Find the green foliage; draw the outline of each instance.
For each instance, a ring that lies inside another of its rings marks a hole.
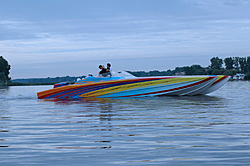
[[[28,86],[41,85],[54,85],[55,83],[54,82],[52,83],[47,82],[49,83],[23,83],[15,82],[11,82],[7,84],[9,85],[7,86]]]
[[[224,61],[225,65],[227,70],[230,70],[234,68],[233,65],[234,65],[234,61],[233,58],[229,57],[230,58],[225,58]]]
[[[213,69],[212,75],[224,75],[225,70],[223,69],[215,69],[214,71]]]
[[[247,71],[247,62],[246,57],[243,57],[239,58],[239,60],[240,68],[241,72],[246,73]]]
[[[247,63],[246,61],[247,65],[247,73],[250,73],[250,56],[248,57],[247,58]]]
[[[178,73],[183,73],[183,71],[185,75],[206,75],[207,73],[205,69],[199,65],[192,65],[191,67],[187,66],[183,67],[176,67],[175,70],[160,71],[156,70],[147,72],[143,71],[139,71],[135,72],[131,71],[126,71],[128,72],[135,76],[140,77],[157,76],[172,76],[177,74]]]
[[[232,69],[230,70],[224,70],[226,71],[222,74],[225,75],[230,75],[231,77],[237,74],[237,73],[241,73],[240,72],[239,70]]]
[[[164,76],[173,75],[173,71],[169,70],[165,71],[161,71],[156,70],[147,72],[143,71],[126,71],[129,73],[137,77],[141,77],[156,76]]]
[[[238,70],[242,73],[250,73],[250,56],[246,57],[232,57],[234,58],[229,57],[232,59],[233,63],[233,67],[232,69]],[[224,61],[228,61],[228,57],[227,59],[226,57]],[[228,65],[226,64],[225,64],[226,66]],[[226,69],[228,69],[227,67]]]
[[[212,75],[213,71],[213,69],[208,69],[207,72],[208,75]]]
[[[10,66],[7,60],[5,59],[1,56],[0,57],[0,85],[6,85],[7,83],[11,78],[9,76],[10,72],[9,71],[11,67]]]
[[[177,67],[173,70],[161,71],[155,70],[147,72],[143,71],[126,71],[138,77],[159,76],[171,76],[179,74],[182,75],[228,75],[232,76],[236,74],[237,73],[242,73],[246,74],[245,79],[250,80],[250,56],[248,57],[229,57],[224,59],[224,61],[217,57],[210,58],[211,64],[208,69],[203,67],[197,64],[191,66]],[[7,83],[12,86],[19,85],[17,86],[24,85],[49,85],[60,82],[64,82],[67,81],[72,83],[76,81],[77,78],[84,78],[85,76],[74,77],[70,77],[70,76],[50,78],[51,77],[43,78],[18,79],[12,80],[10,82],[9,74],[10,66],[6,60],[1,56],[0,57],[0,85],[2,84],[3,85]],[[222,67],[223,61],[225,64],[226,69],[223,69]]]
[[[214,57],[210,60],[212,64],[210,65],[211,69],[207,71],[208,74],[219,75],[228,75],[232,76],[236,74],[236,73],[240,73],[249,74],[250,72],[250,56],[248,57],[229,57],[224,59],[225,67],[226,65],[226,70],[219,68],[218,64],[220,64],[220,60],[218,57]],[[250,79],[246,76],[245,77],[246,79]]]
[[[158,71],[156,70],[147,72],[141,71],[137,72],[127,71],[130,73],[138,77],[159,76],[171,76],[180,74],[181,76],[184,72],[184,75],[228,75],[233,76],[238,73],[242,73],[249,74],[245,76],[245,79],[250,80],[249,76],[250,72],[250,56],[248,57],[232,57],[226,58],[223,60],[217,57],[210,58],[211,64],[210,66],[206,68],[202,67],[199,65],[186,66],[182,67],[177,67],[173,70],[162,71]],[[225,63],[226,69],[222,68],[223,61]]]
[[[234,64],[234,68],[238,70],[239,68],[239,57],[233,57]]]
[[[7,79],[4,72],[0,72],[0,86],[7,85]]]
[[[64,77],[60,77],[50,78],[51,77],[43,78],[36,78],[22,79],[18,79],[12,80],[13,83],[17,83],[30,84],[52,84],[60,82],[74,82],[78,79],[76,78],[81,78],[81,79],[85,77],[86,76],[73,77],[68,76]]]
[[[191,67],[187,66],[183,67],[185,74],[186,75],[206,75],[207,74],[206,70],[199,65],[192,65]]]
[[[211,65],[210,64],[211,69],[221,69],[223,63],[222,59],[221,59],[218,57],[212,57],[214,58],[210,59]]]
[[[193,75],[206,75],[207,74],[206,70],[199,65],[192,65],[191,67],[193,71]]]
[[[245,75],[244,79],[246,80],[250,80],[250,74],[246,74],[248,75]]]

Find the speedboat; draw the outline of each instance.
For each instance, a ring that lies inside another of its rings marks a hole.
[[[81,98],[114,98],[135,97],[158,96],[166,95],[173,96],[182,96],[187,95],[191,96],[196,95],[202,95],[210,93],[218,89],[224,85],[230,78],[230,76],[220,75],[182,76],[168,76],[146,77],[136,77],[124,71],[117,73],[113,72],[111,77],[95,77],[91,76],[83,79],[80,79],[73,84],[70,84],[66,82],[55,84],[53,88],[48,90],[42,91],[37,93],[39,99],[45,99],[58,98],[65,99],[70,98],[74,99]]]

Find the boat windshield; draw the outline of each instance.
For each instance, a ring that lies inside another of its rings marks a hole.
[[[83,84],[97,82],[104,81],[108,81],[120,79],[130,78],[134,78],[136,77],[131,74],[125,71],[120,72],[116,72],[112,71],[112,76],[110,77],[111,76],[105,77],[99,77],[89,76],[83,79],[79,79],[74,83],[77,84]]]
[[[131,74],[126,71],[116,72],[112,71],[112,78],[113,76],[116,77],[123,77],[130,78],[134,78],[135,76]]]

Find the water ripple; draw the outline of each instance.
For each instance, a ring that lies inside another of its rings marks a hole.
[[[250,147],[250,124],[249,120],[250,110],[250,104],[248,99],[250,90],[250,82],[229,82],[218,91],[206,96],[163,97],[116,99],[110,99],[54,100],[38,100],[34,94],[39,91],[50,86],[18,87],[11,87],[4,89],[0,89],[0,165],[83,165],[119,165],[175,165],[248,165],[250,161],[249,157]]]

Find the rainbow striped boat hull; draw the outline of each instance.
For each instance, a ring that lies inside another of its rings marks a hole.
[[[37,93],[39,99],[62,98],[60,99],[74,98],[72,99],[83,98],[113,98],[136,97],[155,96],[168,95],[172,96],[173,95],[183,96],[184,95],[202,95],[210,93],[220,88],[229,80],[230,76],[211,76],[206,75],[202,76],[173,76],[151,77],[100,77],[102,78],[94,77],[89,77],[82,80],[78,81],[74,84],[68,85],[67,84],[63,85],[63,84],[57,87]]]

